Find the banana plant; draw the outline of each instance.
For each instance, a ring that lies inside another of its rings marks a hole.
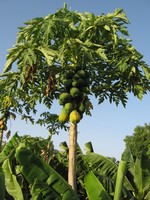
[[[131,191],[133,191],[132,185],[127,177],[125,177],[125,170],[123,174],[122,175],[122,170],[124,170],[123,165],[120,163],[125,163],[125,157],[124,159],[120,161],[119,166],[111,159],[95,153],[91,142],[89,142],[85,144],[85,148],[86,154],[84,154],[78,144],[77,149],[77,191],[80,197],[80,199],[85,199],[87,196],[87,194],[91,196],[90,192],[94,190],[90,187],[92,187],[93,184],[95,188],[97,182],[99,186],[96,187],[100,189],[98,190],[97,195],[100,194],[100,190],[105,191],[103,190],[107,191],[108,195],[111,199],[114,197],[114,190],[115,190],[117,195],[122,195],[122,197],[126,197],[129,198],[133,195],[131,195]],[[58,168],[60,173],[62,173],[60,169],[62,168],[62,164],[63,162],[63,167],[66,166],[65,170],[66,168],[67,170],[67,155],[69,149],[65,141],[60,145],[61,147],[61,151],[57,151],[55,160],[52,160],[53,166],[55,169],[57,163]],[[119,178],[121,175],[124,180],[122,179],[118,179],[119,181],[120,182],[116,184],[119,186],[121,182],[123,183],[122,187],[118,189],[116,190],[114,189],[118,187],[115,186],[117,177],[117,172]],[[88,198],[95,199],[96,192],[94,192],[94,198],[90,197]],[[124,192],[121,194],[120,190]],[[118,169],[120,169],[120,172],[118,172]],[[95,182],[92,184],[91,186],[91,182]],[[101,189],[99,188],[104,187]],[[96,197],[99,198],[99,196]]]
[[[132,185],[134,189],[133,194],[135,198],[135,199],[142,200],[149,200],[150,198],[150,160],[147,155],[143,154],[139,157],[137,157],[132,165],[132,167],[130,164],[129,170],[132,182]]]
[[[119,200],[121,199],[126,200],[149,200],[150,196],[150,171],[149,158],[144,155],[143,154],[140,158],[138,157],[134,160],[129,150],[127,148],[122,155],[121,162],[120,160],[119,165],[117,169],[117,173],[115,173],[116,179],[116,180],[113,197],[110,194],[101,183],[97,177],[93,172],[88,173],[86,177],[85,178],[85,185],[89,200],[96,199],[104,200],[108,199]],[[101,164],[101,167],[102,171],[107,171],[107,164],[103,162],[103,168]],[[115,168],[112,168],[110,162],[109,164],[110,168],[111,168],[111,172],[115,171]],[[90,155],[93,160],[94,160],[94,155]],[[97,186],[93,189],[92,190],[93,185]],[[95,163],[99,163],[96,160]],[[99,158],[99,162],[101,163],[100,160]],[[92,160],[90,161],[92,164]]]
[[[35,142],[31,137],[27,136],[23,137],[19,137],[17,133],[16,133],[4,148],[0,155],[0,163],[2,166],[0,169],[0,179],[1,183],[0,188],[1,200],[7,199],[8,198],[12,198],[16,200],[20,200],[24,199],[26,200],[30,199],[34,200],[39,199],[71,199],[78,200],[77,194],[73,191],[70,185],[65,181],[63,177],[56,172],[53,168],[46,163],[44,151],[47,153],[45,147],[49,146],[49,141],[41,140],[35,138]],[[52,152],[53,153],[52,149],[49,148]]]
[[[114,200],[120,200],[120,197],[124,198],[126,197],[130,198],[131,194],[131,190],[132,192],[133,190],[132,186],[129,180],[126,176],[126,166],[127,164],[123,156],[122,157],[121,162],[120,160],[119,165],[113,162],[112,159],[111,159],[95,153],[87,153],[87,154],[85,157],[85,158],[89,165],[92,171],[96,177],[97,179],[102,185],[100,190],[103,191],[105,190],[101,188],[103,186],[111,199],[114,198]],[[101,200],[102,199],[105,199],[102,194]],[[93,178],[95,181],[95,176],[94,179],[92,174],[91,179]],[[127,155],[126,151],[122,154],[124,155],[126,153]],[[87,182],[86,178],[85,181]]]
[[[9,144],[5,145],[1,153],[0,154],[0,183],[1,181],[0,188],[0,196],[2,200],[13,197],[14,199],[15,200],[19,200],[17,199],[23,200],[23,196],[21,188],[17,180],[16,173],[15,175],[14,170],[12,170],[14,167],[13,163],[14,161],[15,148],[19,145],[20,139],[20,138],[16,132],[14,135],[8,143]]]
[[[30,185],[32,198],[30,199],[54,199],[61,200],[71,199],[78,200],[78,199],[77,195],[63,178],[51,167],[36,155],[32,153],[29,149],[26,148],[24,144],[20,144],[19,147],[17,147],[15,156],[20,166],[20,171],[24,176],[27,180]]]
[[[78,195],[75,193],[67,182],[67,168],[68,162],[67,158],[69,149],[66,142],[60,143],[61,150],[59,151],[53,149],[53,145],[49,139],[32,138],[29,136],[19,137],[17,132],[11,139],[0,154],[0,191],[1,199],[8,199],[13,197],[16,200],[24,199],[26,200],[30,199],[34,200],[39,199],[80,199],[80,200],[88,198],[90,200],[96,199],[107,200],[111,199],[118,200],[148,200],[150,196],[150,188],[149,184],[150,180],[150,173],[149,158],[144,155],[141,157],[134,160],[129,150],[125,150],[119,163],[115,162],[111,159],[95,153],[92,145],[90,142],[85,144],[85,149],[86,153],[84,155],[79,145],[77,145],[77,191]]]

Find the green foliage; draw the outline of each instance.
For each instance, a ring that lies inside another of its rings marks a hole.
[[[126,170],[127,162],[122,160],[119,162],[119,164],[117,174],[116,183],[114,196],[114,200],[120,200],[121,196],[121,194],[123,186],[125,176],[126,172]]]
[[[149,182],[150,180],[150,168],[149,161],[148,157],[145,156],[137,157],[135,161],[132,159],[132,155],[128,149],[126,149],[122,156],[122,160],[119,163],[116,176],[116,184],[114,190],[114,195],[113,199],[115,200],[126,199],[130,200],[134,199],[141,200],[145,199],[149,200],[150,190]],[[108,198],[112,195],[112,193],[108,193],[108,190],[105,190],[105,189],[94,175],[93,172],[91,176],[90,172],[86,177],[90,177],[89,180],[85,180],[85,186],[88,193],[89,199],[102,199],[104,200]],[[126,181],[126,177],[127,177],[130,184],[130,188],[128,187],[127,186],[128,189],[125,193],[123,185]],[[92,186],[88,186],[95,181],[95,183],[96,187],[93,188],[94,183]],[[101,166],[100,171],[102,168],[102,171],[106,169],[102,167]],[[105,197],[102,196],[104,195]]]
[[[111,159],[95,153],[89,153],[85,156],[85,160],[88,164],[91,170],[92,170],[103,185],[107,191],[110,195],[111,196],[115,189],[115,184],[117,175],[118,165],[111,160]],[[124,179],[123,190],[123,195],[128,196],[129,194],[128,190],[129,191],[133,189],[131,184],[127,177],[125,177]]]
[[[1,181],[0,190],[5,198],[15,198],[16,195],[23,195],[24,200],[33,199],[69,199],[75,197],[76,200],[78,198],[64,179],[67,180],[68,154],[69,149],[66,142],[60,143],[61,151],[55,150],[50,138],[46,139],[40,138],[34,138],[27,136],[19,137],[16,133],[4,148],[0,155],[0,162],[2,166],[0,176]],[[131,152],[127,149],[125,150],[119,163],[120,164],[114,163],[111,159],[98,154],[94,153],[92,144],[89,142],[85,144],[86,152],[84,155],[78,144],[77,148],[77,192],[80,200],[84,200],[88,197],[90,199],[97,199],[101,198],[102,200],[114,198],[114,192],[119,194],[118,191],[121,191],[121,195],[120,199],[126,200],[130,200],[134,198],[138,200],[148,199],[150,191],[149,183],[150,181],[150,169],[148,156],[143,155],[139,158],[133,159]],[[5,186],[4,183],[4,176],[5,178]],[[115,197],[118,200],[117,194]]]
[[[60,117],[56,114],[52,114],[49,112],[43,112],[40,116],[40,117],[37,121],[36,123],[41,125],[42,127],[43,125],[46,126],[47,124],[47,128],[49,132],[51,135],[58,134],[60,129],[65,129],[63,130],[68,131],[69,127],[68,126],[61,123],[60,123],[58,119]]]
[[[11,162],[9,158],[7,159],[3,162],[3,163],[2,167],[4,172],[5,177],[5,181],[6,189],[9,194],[9,195],[13,196],[14,200],[19,200],[17,199],[23,200],[24,198],[23,199],[23,194],[20,186],[18,182],[15,173],[14,175],[12,171]]]
[[[6,190],[5,198],[9,198],[14,197],[12,198],[16,199],[17,194],[19,199],[26,199],[24,200],[33,199],[68,199],[72,198],[74,199],[78,199],[75,193],[63,178],[53,169],[48,164],[52,158],[53,160],[54,150],[53,145],[49,137],[48,139],[38,138],[34,138],[27,136],[19,137],[16,133],[4,148],[0,155],[0,159],[3,169],[5,178],[6,188],[2,183],[0,188],[2,192],[5,188]],[[1,180],[3,178],[1,175]],[[23,197],[20,195],[23,194]]]
[[[134,193],[135,197],[139,200],[146,199],[149,199],[145,197],[148,196],[150,192],[150,184],[149,186],[150,180],[150,167],[149,162],[150,162],[147,156],[141,155],[141,158],[137,157],[134,163],[134,170],[131,168],[129,169],[132,175],[134,181],[133,186],[134,184]]]
[[[140,156],[144,153],[144,154],[148,153],[148,147],[150,144],[150,124],[146,124],[143,126],[139,126],[135,127],[133,134],[130,136],[126,136],[124,140],[127,148],[130,148],[131,151],[133,156],[135,157],[139,157]]]
[[[85,185],[87,192],[87,193],[89,200],[91,199],[92,200],[92,199],[97,200],[111,200],[111,199],[103,186],[92,172],[90,172],[85,178]]]
[[[33,200],[36,196],[37,200],[38,198],[45,199],[47,198],[52,199],[73,199],[77,200],[78,199],[75,193],[63,178],[53,169],[47,164],[42,161],[42,159],[38,158],[39,157],[34,154],[32,154],[30,150],[29,151],[26,147],[22,147],[21,145],[16,149],[16,153],[15,156],[21,167],[20,170],[31,186],[31,193]]]
[[[16,132],[14,135],[8,143],[9,144],[5,145],[1,153],[0,154],[0,164],[2,164],[7,158],[11,156],[11,154],[14,154],[14,151],[15,149],[18,145],[21,140],[20,139],[20,138]]]
[[[84,148],[86,153],[94,153],[94,151],[93,146],[91,142],[87,142],[86,144],[85,142],[85,148]]]
[[[2,200],[4,200],[5,196],[5,176],[1,166],[0,167],[0,184],[1,182],[0,187],[0,196]]]
[[[93,148],[91,143],[89,142],[85,144],[86,150],[86,154],[83,154],[83,153],[78,145],[77,148],[77,189],[79,197],[84,200],[87,196],[84,179],[89,173],[93,172],[97,179],[103,186],[111,198],[113,198],[115,188],[116,180],[117,175],[118,165],[115,163],[110,159],[101,155],[99,155],[93,152]],[[50,165],[51,163],[55,169],[56,164],[58,169],[60,174],[64,175],[65,168],[67,170],[67,167],[68,163],[66,159],[68,155],[68,147],[65,143],[61,143],[60,148],[61,146],[61,151],[57,152],[56,151],[56,155],[55,160],[51,160]],[[131,191],[133,191],[133,188],[128,178],[126,176],[124,179],[124,183],[122,197],[129,199],[132,195],[131,196]],[[100,192],[100,187],[99,190]]]

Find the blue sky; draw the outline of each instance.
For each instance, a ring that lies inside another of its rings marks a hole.
[[[24,22],[35,17],[43,17],[54,12],[63,6],[64,2],[66,2],[68,6],[72,11],[77,10],[81,12],[87,11],[99,15],[103,13],[113,12],[117,8],[123,8],[130,22],[128,29],[132,43],[137,50],[144,55],[144,61],[150,66],[150,24],[149,20],[150,16],[149,7],[150,9],[150,0],[128,0],[124,1],[116,0],[84,0],[80,1],[70,0],[28,0],[15,0],[11,1],[5,0],[0,0],[0,23],[1,27],[0,32],[0,74],[2,71],[4,66],[7,49],[11,48],[14,43],[15,43],[18,30],[17,26],[22,26]],[[110,104],[106,101],[102,105],[98,106],[95,98],[93,101],[94,108],[92,112],[92,117],[86,116],[83,119],[79,124],[78,131],[79,132],[78,139],[79,144],[83,149],[86,142],[91,141],[96,152],[105,156],[115,157],[119,159],[125,147],[124,140],[125,136],[133,133],[134,128],[138,125],[142,126],[146,123],[150,123],[150,93],[144,96],[142,102],[131,95],[129,95],[129,99],[125,110],[121,104],[117,108],[114,104]],[[12,134],[18,131],[20,135],[26,134],[30,134],[33,136],[38,136],[47,137],[48,133],[45,128],[42,128],[38,126],[34,126],[18,120],[9,122],[8,125],[11,128]],[[67,141],[68,143],[68,133],[61,131],[59,135],[52,137],[56,148],[58,148],[60,142]],[[59,110],[57,103],[53,108],[54,112]]]

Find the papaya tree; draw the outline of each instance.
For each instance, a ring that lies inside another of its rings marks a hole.
[[[19,27],[16,44],[9,50],[3,74],[1,74],[1,78],[0,87],[6,89],[8,97],[15,96],[15,101],[19,102],[19,108],[15,106],[13,111],[30,114],[36,113],[37,105],[40,103],[45,105],[48,111],[41,114],[46,122],[56,124],[60,127],[70,122],[69,141],[69,149],[68,180],[73,189],[76,190],[76,155],[77,133],[77,126],[84,114],[91,115],[90,111],[93,107],[90,97],[91,95],[95,96],[100,104],[107,99],[112,103],[113,101],[117,106],[120,102],[125,106],[128,99],[128,93],[133,93],[133,95],[141,99],[143,95],[147,93],[150,89],[150,70],[146,63],[142,60],[142,55],[132,46],[127,29],[128,19],[122,9],[117,9],[112,13],[97,15],[86,12],[82,13],[68,10],[66,4],[63,8],[55,12],[44,17],[38,17],[25,22],[24,26]],[[49,112],[54,100],[58,100],[62,110],[58,116]]]

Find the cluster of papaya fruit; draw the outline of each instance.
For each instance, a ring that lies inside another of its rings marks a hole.
[[[0,130],[4,130],[2,131],[7,130],[7,119],[5,115],[3,115],[0,119]]]
[[[88,72],[82,69],[77,69],[79,70],[69,70],[62,75],[61,79],[62,85],[63,83],[64,88],[62,92],[59,97],[59,104],[63,106],[62,110],[59,116],[59,121],[62,123],[69,121],[75,124],[79,123],[79,122],[82,118],[86,108],[85,106],[86,104],[85,103],[87,99],[87,95],[88,81]]]

